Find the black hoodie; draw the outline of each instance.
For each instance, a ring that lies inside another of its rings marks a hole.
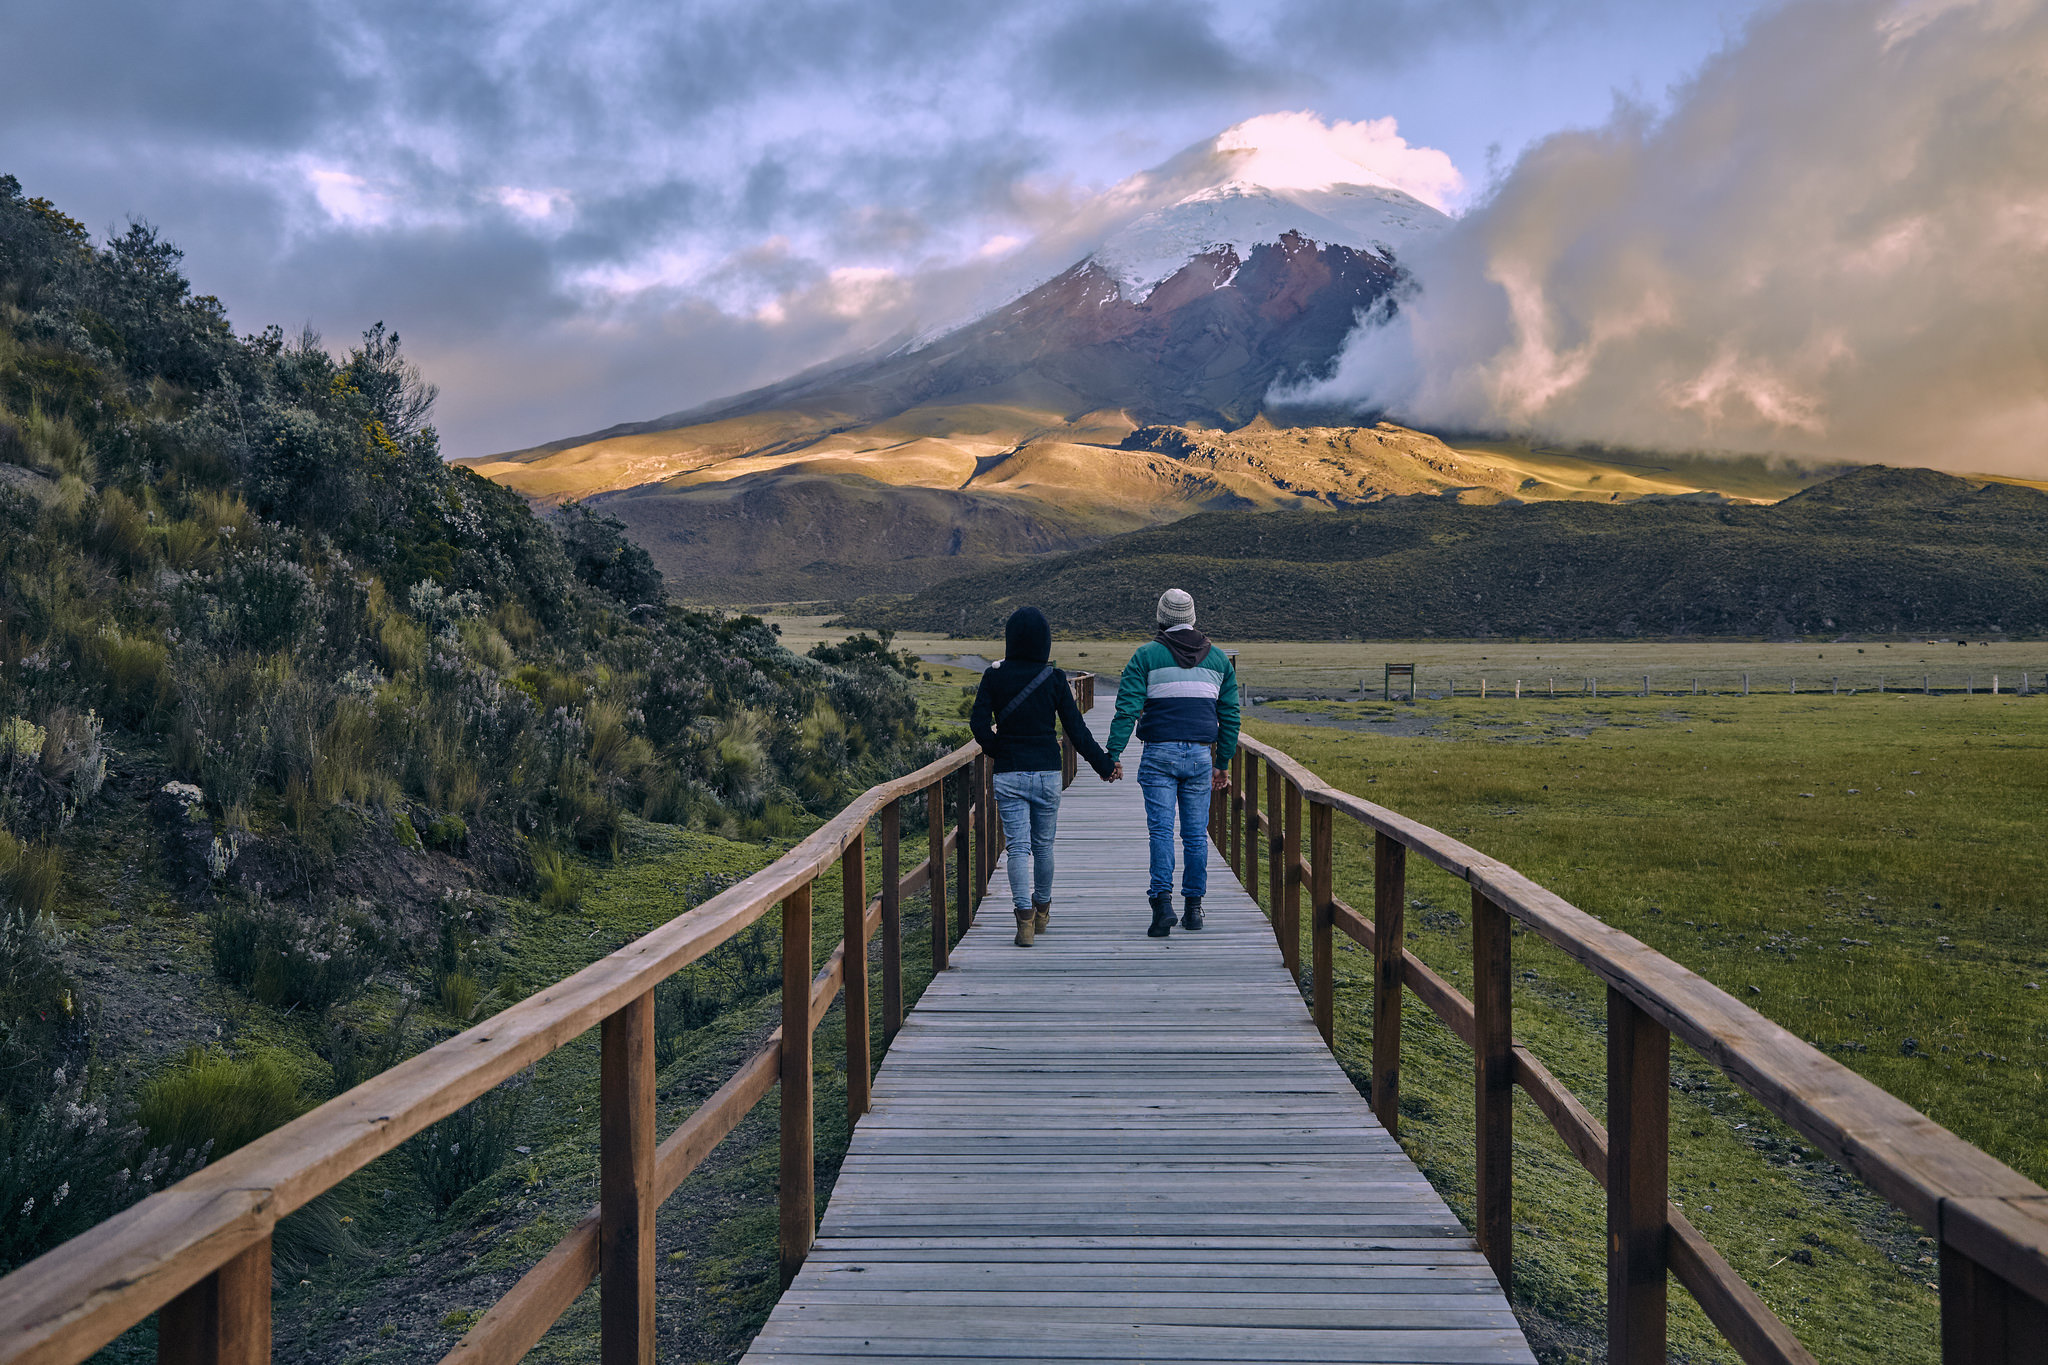
[[[974,737],[993,760],[997,773],[1060,771],[1062,758],[1055,722],[1064,727],[1084,761],[1106,779],[1111,767],[1106,754],[1087,728],[1062,670],[1040,683],[998,727],[994,717],[1048,667],[1051,641],[1050,625],[1040,610],[1028,606],[1013,613],[1006,624],[1006,659],[984,671],[969,720]]]

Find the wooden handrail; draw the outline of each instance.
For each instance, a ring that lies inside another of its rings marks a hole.
[[[917,771],[869,789],[768,867],[557,983],[377,1076],[0,1278],[0,1365],[75,1365],[160,1308],[159,1360],[258,1361],[269,1359],[269,1239],[276,1221],[593,1026],[604,1026],[603,1201],[470,1330],[448,1360],[505,1363],[521,1357],[606,1263],[615,1263],[602,1312],[604,1361],[652,1361],[652,1217],[661,1203],[782,1076],[808,1083],[811,1034],[845,982],[848,947],[859,945],[859,966],[853,975],[865,1024],[865,954],[877,931],[884,937],[885,1038],[900,1024],[900,899],[923,886],[933,893],[935,969],[946,965],[945,879],[949,854],[956,856],[958,925],[964,933],[995,856],[991,765],[972,741]],[[808,988],[785,987],[783,1024],[717,1093],[657,1147],[653,1139],[652,992],[661,982],[751,925],[779,901],[804,931],[784,948]],[[818,875],[861,854],[869,820],[882,815],[884,894],[849,900],[844,939],[815,977],[808,971],[810,892]],[[785,1274],[809,1246],[812,1122],[807,1088],[799,1124],[784,1116],[783,1249]],[[897,879],[898,801],[928,794],[934,834],[924,862]],[[945,828],[941,792],[959,774],[957,821]],[[1093,704],[1093,675],[1068,674],[1083,709]],[[848,1036],[865,1068],[863,1028]],[[865,1097],[865,1077],[848,1092]]]
[[[1660,1040],[1674,1035],[1936,1237],[1941,1249],[1942,1353],[1953,1365],[2008,1365],[2037,1360],[2048,1335],[2048,1192],[1685,968],[1455,838],[1324,782],[1284,751],[1246,736],[1239,742],[1248,776],[1262,763],[1268,775],[1268,811],[1236,782],[1216,842],[1242,874],[1254,866],[1237,854],[1265,832],[1274,862],[1268,904],[1291,970],[1300,935],[1290,905],[1303,887],[1311,888],[1312,1013],[1328,1039],[1334,998],[1330,935],[1337,929],[1375,954],[1374,1107],[1391,1133],[1397,1129],[1399,991],[1410,990],[1474,1050],[1479,1112],[1478,1228],[1482,1245],[1505,1287],[1511,1263],[1507,1201],[1508,1109],[1497,1098],[1503,1074],[1528,1093],[1574,1155],[1609,1193],[1609,1358],[1618,1364],[1664,1360],[1663,1273],[1675,1274],[1743,1359],[1754,1365],[1807,1365],[1813,1358],[1663,1194],[1667,1137],[1663,1106],[1669,1078]],[[1620,1143],[1512,1036],[1505,936],[1486,927],[1490,915],[1515,920],[1595,973],[1609,988],[1609,1112],[1626,1134]],[[1474,977],[1494,1021],[1401,945],[1405,853],[1411,849],[1471,886],[1474,902]],[[1338,813],[1375,832],[1375,908],[1370,920],[1334,895],[1328,820]],[[1305,856],[1294,836],[1298,802],[1308,802],[1316,835]],[[1285,844],[1276,836],[1283,793],[1290,813]]]

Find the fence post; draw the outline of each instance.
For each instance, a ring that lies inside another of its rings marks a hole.
[[[900,873],[900,801],[891,799],[882,808],[880,823],[882,847],[881,870],[883,997],[883,1034],[885,1045],[894,1038],[901,1026],[903,1013],[901,912],[899,889]]]
[[[957,829],[955,855],[954,912],[958,936],[964,937],[970,928],[975,896],[972,866],[973,840],[972,823],[974,790],[978,784],[978,765],[980,760],[976,758],[958,771],[958,792],[955,815]]]
[[[814,1188],[811,988],[812,982],[811,928],[813,884],[805,883],[783,901],[782,998],[780,1064],[780,1128],[779,1237],[782,1285],[786,1289],[795,1277],[812,1243],[815,1227]]]
[[[1388,1135],[1398,1137],[1398,1116],[1402,1004],[1405,979],[1405,846],[1382,831],[1376,834],[1374,864],[1375,985],[1373,1019],[1371,1103]]]
[[[1939,1269],[1942,1359],[1945,1365],[2018,1365],[2039,1360],[2043,1341],[2048,1339],[2048,1304],[2031,1296],[1957,1249],[1945,1235],[1941,1240]]]
[[[1299,981],[1300,967],[1299,913],[1302,888],[1301,859],[1302,855],[1301,822],[1303,793],[1299,785],[1290,779],[1285,785],[1283,903],[1285,922],[1281,935],[1283,961],[1291,979]]]
[[[654,996],[649,990],[605,1018],[601,1024],[600,1131],[600,1221],[599,1250],[601,1357],[603,1365],[652,1365],[655,1357],[655,1223],[656,1089],[654,1047]],[[789,1043],[786,1031],[783,1047],[786,1073]],[[806,1032],[805,1078],[808,1082],[808,1036]],[[808,961],[808,924],[806,916],[804,946]],[[803,996],[808,1001],[808,970]]]
[[[978,788],[977,801],[980,807],[979,823],[982,837],[981,846],[982,856],[977,887],[978,900],[985,897],[993,875],[993,867],[1001,848],[1001,827],[996,815],[994,799],[994,758],[984,755],[980,767],[981,778]]]
[[[929,852],[927,861],[931,922],[933,968],[935,974],[948,969],[949,943],[946,895],[947,861],[945,849],[944,777],[939,777],[927,790]]]
[[[849,1130],[870,1108],[871,1057],[869,1043],[869,1003],[865,917],[867,898],[865,871],[865,829],[863,825],[841,857],[844,948],[843,965]]]
[[[1474,963],[1476,1150],[1477,1240],[1504,1291],[1510,1287],[1512,1259],[1512,1089],[1513,1084],[1510,927],[1507,915],[1475,887],[1471,894]]]
[[[1669,1033],[1619,991],[1608,987],[1607,1093],[1608,1097],[1607,1210],[1608,1360],[1614,1365],[1661,1365],[1667,1358],[1667,1249]]]
[[[163,1306],[158,1315],[158,1365],[267,1365],[271,1358],[271,1236],[266,1235]]]
[[[1243,804],[1243,779],[1246,756],[1242,745],[1234,748],[1229,767],[1229,787],[1225,794],[1225,817],[1228,824],[1228,844],[1227,857],[1232,871],[1242,883],[1243,865],[1243,823],[1239,817]]]
[[[1256,905],[1259,893],[1260,833],[1258,822],[1259,757],[1239,749],[1243,755],[1243,785],[1241,798],[1243,818],[1244,870],[1241,881]]]
[[[1282,821],[1282,777],[1278,764],[1267,764],[1266,769],[1266,813],[1268,903],[1277,943],[1285,951],[1282,936],[1284,917],[1282,905],[1285,880],[1285,845]]]
[[[1333,987],[1334,921],[1331,903],[1333,895],[1333,811],[1328,805],[1312,803],[1310,808],[1311,848],[1309,858],[1311,874],[1312,970],[1312,1012],[1315,1023],[1326,1045],[1333,1044]]]

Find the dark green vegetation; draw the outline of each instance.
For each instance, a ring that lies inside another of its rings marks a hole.
[[[544,523],[512,492],[442,463],[428,415],[434,392],[381,325],[338,360],[310,336],[234,335],[218,302],[191,294],[174,249],[144,226],[97,247],[79,225],[0,176],[0,1272],[12,1267],[191,1169],[550,982],[703,897],[871,782],[924,760],[931,750],[902,661],[871,641],[799,658],[759,621],[671,608],[650,562],[609,519],[573,507]],[[325,1284],[448,1234],[467,1198],[536,1141],[581,1141],[582,1073],[568,1061],[462,1114],[279,1228],[281,1274]],[[615,922],[588,908],[633,867],[653,866]],[[755,1005],[752,985],[699,1008],[700,1028]]]
[[[1286,705],[1358,724],[1358,731],[1253,725],[1328,781],[1429,823],[1500,859],[1700,974],[2038,1182],[2048,1177],[2048,851],[2037,835],[2048,783],[2048,703],[2038,699],[1862,695],[1854,698],[1647,699]],[[1681,1046],[1674,1048],[1672,1197],[1823,1361],[1936,1361],[1933,1243]],[[1516,1108],[1516,1298],[1549,1360],[1593,1359],[1604,1330],[1603,1207],[1598,1191],[1526,1099]],[[1412,997],[1404,1015],[1403,1143],[1462,1216],[1471,1216],[1472,1054]],[[1604,993],[1592,976],[1525,933],[1515,943],[1515,1031],[1596,1113],[1604,1114]],[[1470,909],[1466,887],[1410,858],[1409,947],[1470,995]],[[1370,1072],[1371,959],[1352,949],[1338,953],[1338,1052],[1361,1085]],[[1370,845],[1339,819],[1337,892],[1354,905],[1371,905]],[[1674,1357],[1735,1359],[1675,1286]],[[1398,715],[1433,719],[1431,735],[1381,738],[1373,724]]]
[[[1158,591],[1179,584],[1205,602],[1203,625],[1215,638],[1284,639],[1471,637],[1598,637],[1929,632],[2048,635],[2048,494],[2006,484],[1981,485],[1930,471],[1870,467],[1835,477],[1769,507],[1655,496],[1615,505],[1576,502],[1470,505],[1435,496],[1394,497],[1356,510],[1332,513],[1211,513],[1116,538],[1096,547],[951,579],[903,601],[857,602],[845,619],[861,624],[984,636],[1018,604],[1037,604],[1069,631],[1119,636],[1148,624]]]

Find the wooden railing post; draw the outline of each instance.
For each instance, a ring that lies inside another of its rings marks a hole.
[[[267,1365],[271,1358],[271,1238],[266,1235],[162,1307],[158,1316],[158,1365]]]
[[[976,898],[972,865],[973,841],[972,833],[975,789],[978,784],[978,766],[981,760],[977,758],[958,771],[958,794],[956,802],[956,837],[955,900],[954,909],[958,936],[964,938],[970,927]]]
[[[1513,1080],[1510,929],[1507,914],[1475,888],[1471,896],[1474,967],[1473,998],[1475,1020],[1476,1238],[1504,1291],[1510,1288],[1512,1260],[1512,1093]]]
[[[927,860],[929,896],[931,909],[932,960],[934,974],[947,969],[949,954],[949,930],[946,893],[947,861],[945,846],[944,780],[941,776],[927,790],[929,852]]]
[[[781,1281],[785,1289],[793,1281],[812,1244],[815,1228],[814,1186],[811,988],[812,984],[812,883],[806,882],[783,901],[782,1004],[781,1012],[779,1230]]]
[[[1281,934],[1281,947],[1284,963],[1291,978],[1298,981],[1300,972],[1300,944],[1299,925],[1302,884],[1301,860],[1302,856],[1301,823],[1303,794],[1300,787],[1291,779],[1286,783],[1284,825],[1284,907],[1285,924]]]
[[[1945,1208],[1940,1253],[1941,1338],[1943,1365],[2037,1365],[2048,1346],[2048,1301],[2034,1297],[1952,1245],[1946,1235],[1950,1220]]]
[[[866,927],[865,829],[857,833],[841,856],[843,919],[843,969],[849,1129],[868,1112],[871,1074],[869,1031],[868,957]]]
[[[1310,902],[1312,929],[1312,1017],[1326,1045],[1333,1044],[1334,999],[1333,812],[1329,806],[1313,803],[1310,808],[1311,844],[1309,859],[1312,880]]]
[[[1284,845],[1281,810],[1281,793],[1282,777],[1279,766],[1268,764],[1266,778],[1266,819],[1268,882],[1268,904],[1275,933],[1285,957],[1284,937],[1283,890],[1285,880]]]
[[[649,990],[603,1019],[601,1026],[600,1125],[600,1214],[599,1247],[601,1358],[603,1365],[653,1365],[655,1344],[656,1088],[654,1038],[654,996]]]
[[[1241,800],[1244,852],[1244,870],[1240,880],[1256,905],[1259,893],[1259,852],[1260,832],[1258,826],[1258,756],[1241,750],[1243,756],[1243,782]]]
[[[1607,1086],[1608,1106],[1607,1207],[1608,1361],[1613,1365],[1662,1365],[1666,1361],[1669,1033],[1612,985],[1607,990]]]
[[[1239,745],[1231,755],[1231,789],[1223,794],[1223,819],[1229,822],[1231,872],[1236,875],[1240,883],[1245,879],[1245,823],[1239,819],[1239,812],[1245,808],[1245,747]]]
[[[1375,841],[1374,874],[1375,981],[1374,992],[1371,1103],[1388,1135],[1398,1137],[1401,1039],[1401,1016],[1405,978],[1405,845],[1381,831]]]
[[[881,862],[881,920],[883,987],[883,1034],[885,1045],[895,1037],[901,1026],[903,1014],[901,911],[900,900],[900,801],[890,799],[880,812]]]

